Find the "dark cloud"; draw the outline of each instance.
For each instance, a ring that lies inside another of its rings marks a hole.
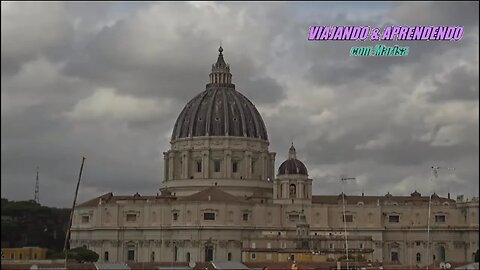
[[[474,100],[478,100],[479,95],[478,80],[478,69],[477,71],[470,69],[465,66],[460,66],[455,68],[447,74],[439,78],[435,78],[434,83],[436,90],[429,95],[430,99],[435,102],[442,101],[458,100],[465,101]]]

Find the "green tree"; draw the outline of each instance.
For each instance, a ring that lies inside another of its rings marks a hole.
[[[96,252],[93,251],[83,247],[78,247],[67,251],[67,254],[68,260],[74,260],[78,262],[95,262],[98,260],[99,256]],[[63,252],[57,252],[49,250],[47,254],[47,258],[50,259],[65,259],[65,253]]]
[[[83,247],[76,247],[78,248],[71,249],[68,254],[70,256],[71,254],[73,258],[79,262],[95,262],[98,260],[99,256],[97,253],[91,250],[87,249]]]

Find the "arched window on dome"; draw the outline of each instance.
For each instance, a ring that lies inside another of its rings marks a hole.
[[[294,184],[290,184],[289,189],[290,198],[295,198],[296,196],[296,185]]]

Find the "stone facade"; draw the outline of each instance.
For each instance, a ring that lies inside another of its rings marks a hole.
[[[303,163],[297,159],[293,144],[289,152],[289,159],[280,166],[279,173],[275,175],[275,153],[269,151],[269,141],[259,113],[251,103],[238,104],[239,97],[231,81],[230,67],[225,64],[221,50],[219,59],[213,67],[206,93],[187,104],[175,126],[172,136],[171,149],[164,153],[164,171],[162,187],[156,196],[114,196],[108,193],[79,205],[74,213],[70,243],[71,247],[84,246],[98,253],[101,261],[131,261],[144,262],[233,260],[245,262],[264,261],[332,261],[343,257],[348,243],[349,259],[385,262],[397,261],[402,264],[419,265],[434,261],[473,261],[473,255],[478,248],[478,199],[469,200],[444,198],[437,195],[423,196],[416,191],[408,196],[353,196],[349,195],[317,196],[312,194],[312,182]],[[190,122],[206,120],[198,116],[201,111],[210,122],[199,126]],[[430,222],[428,218],[430,198],[431,202]],[[427,236],[428,223],[430,227],[429,242]],[[224,98],[217,98],[220,92]],[[228,95],[220,91],[230,91]],[[344,214],[342,197],[345,203]]]

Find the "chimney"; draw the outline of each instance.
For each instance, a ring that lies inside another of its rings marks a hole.
[[[448,199],[450,199],[450,193],[448,193]]]
[[[362,192],[362,197],[364,197],[364,192]]]

